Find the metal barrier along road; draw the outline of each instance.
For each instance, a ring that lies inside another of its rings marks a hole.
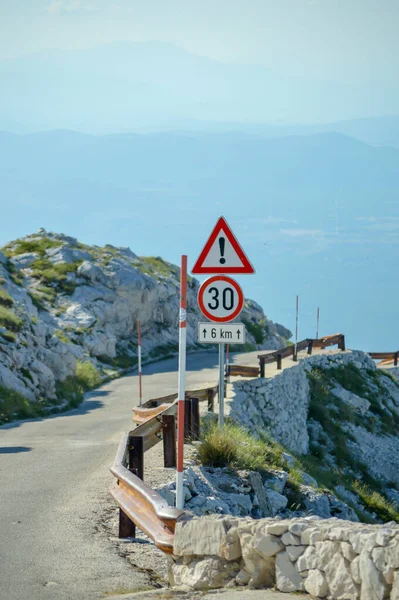
[[[307,349],[307,353],[311,356],[313,348],[321,348],[323,349],[330,346],[337,345],[340,350],[345,350],[345,336],[342,334],[335,334],[330,336],[326,336],[319,339],[306,339],[296,344],[297,352],[303,350]],[[291,345],[286,347],[264,355],[258,355],[260,372],[260,377],[265,377],[265,364],[276,362],[277,364],[277,369],[282,369],[282,359],[287,357],[292,356],[293,360],[297,360],[297,356],[295,353],[295,345]]]
[[[388,365],[393,363],[395,365],[393,366],[398,366],[399,351],[395,351],[397,352],[368,352],[369,356],[373,359],[378,360],[380,360],[379,366],[381,366]]]
[[[119,537],[135,537],[135,525],[152,539],[157,547],[167,553],[173,553],[173,536],[176,522],[184,518],[187,513],[169,506],[166,500],[144,483],[144,453],[163,439],[164,451],[164,467],[176,467],[176,417],[177,413],[176,394],[168,396],[148,401],[142,407],[133,409],[133,421],[141,423],[137,428],[123,434],[111,472],[118,481],[110,493],[120,507],[119,516]],[[184,426],[186,439],[198,439],[200,434],[199,401],[208,400],[208,410],[213,410],[215,397],[219,386],[209,388],[187,392],[185,400],[185,421]]]

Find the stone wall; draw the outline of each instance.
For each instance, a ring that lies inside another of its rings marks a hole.
[[[333,600],[383,600],[387,598],[399,600],[399,525],[394,523],[379,525],[368,525],[335,519],[321,520],[315,517],[287,520],[265,519],[257,521],[232,517],[215,516],[196,518],[178,523],[175,530],[174,555],[170,560],[169,577],[171,585],[187,585],[195,589],[202,589],[239,586],[258,588],[274,586],[282,592],[306,592],[315,597],[326,598]]]
[[[279,442],[295,454],[307,454],[309,447],[309,436],[307,426],[310,390],[306,373],[314,368],[327,369],[352,364],[360,369],[367,370],[375,370],[375,365],[369,356],[359,351],[348,351],[340,353],[328,353],[307,357],[291,368],[276,373],[274,377],[266,379],[256,379],[249,381],[238,381],[233,384],[235,394],[230,406],[230,414],[236,422],[247,428],[255,435],[259,431],[268,431],[273,439]]]

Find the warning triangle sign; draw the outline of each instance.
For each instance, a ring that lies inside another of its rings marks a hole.
[[[228,273],[237,274],[253,274],[255,271],[226,221],[223,217],[220,217],[192,270],[193,274]]]

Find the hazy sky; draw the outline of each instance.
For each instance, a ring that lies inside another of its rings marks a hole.
[[[388,86],[394,86],[398,84],[399,27],[399,0],[0,0],[0,59],[50,48],[83,49],[115,41],[163,40],[172,42],[193,52],[226,61],[260,63],[288,74],[308,76],[338,81],[358,82],[379,81]]]

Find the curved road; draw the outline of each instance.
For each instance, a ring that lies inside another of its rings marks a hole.
[[[104,593],[120,589],[128,590],[145,583],[145,575],[139,571],[135,574],[129,564],[112,550],[111,544],[97,529],[101,506],[114,480],[108,470],[114,459],[121,432],[132,427],[131,407],[137,404],[138,388],[137,376],[128,376],[104,385],[100,389],[88,394],[84,402],[78,409],[48,418],[14,423],[0,428],[0,600],[87,600],[104,597]],[[144,368],[144,400],[176,392],[177,387],[177,357]],[[202,353],[187,356],[187,388],[204,387],[217,382],[217,353]]]
[[[104,597],[105,593],[138,588],[149,581],[140,570],[134,571],[129,563],[117,555],[107,537],[98,526],[108,492],[114,481],[108,470],[114,459],[121,432],[132,428],[131,407],[137,404],[138,376],[127,376],[104,385],[99,389],[86,395],[86,399],[78,409],[44,419],[17,422],[0,428],[0,600],[89,600]],[[144,400],[174,393],[177,389],[177,358],[173,358],[144,368]],[[218,376],[217,353],[204,352],[187,356],[187,390],[215,385]],[[234,356],[234,363],[257,365],[257,352]],[[276,374],[276,363],[267,366],[267,377]],[[285,359],[282,368],[289,368],[295,364],[291,359]]]

